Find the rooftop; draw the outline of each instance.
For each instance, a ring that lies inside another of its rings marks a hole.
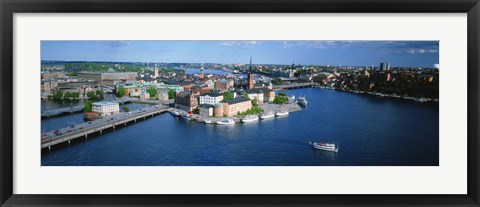
[[[224,101],[226,100],[222,101],[222,102],[230,104],[235,104],[248,101],[251,101],[251,99],[243,97],[236,97],[238,98],[234,98],[229,100]]]
[[[118,105],[118,103],[114,102],[103,101],[101,102],[96,102],[91,105],[100,106],[105,106],[114,105]]]

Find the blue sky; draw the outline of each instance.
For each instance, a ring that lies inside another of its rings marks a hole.
[[[291,64],[294,60],[296,64],[340,65],[370,66],[374,63],[376,67],[381,62],[390,62],[392,66],[432,67],[439,62],[439,41],[434,41],[41,41],[41,60],[87,61],[150,62],[182,62],[199,63],[203,62],[216,63],[248,63],[251,54],[254,64]]]

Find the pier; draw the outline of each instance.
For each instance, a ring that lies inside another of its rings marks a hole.
[[[99,133],[102,134],[104,130],[111,129],[115,130],[116,126],[122,125],[125,126],[131,122],[136,123],[140,119],[145,119],[149,117],[160,114],[171,109],[167,107],[161,105],[157,107],[144,108],[126,113],[124,112],[119,114],[108,116],[98,120],[92,121],[87,123],[83,123],[75,125],[65,128],[56,130],[42,135],[41,148],[42,149],[48,148],[50,150],[52,146],[63,143],[68,142],[69,145],[72,140],[82,138],[88,139],[88,135],[95,133]]]
[[[319,83],[313,82],[308,82],[306,83],[296,83],[285,85],[276,85],[272,88],[274,89],[283,90],[295,89],[302,88],[319,87],[320,85]]]
[[[56,116],[67,113],[76,113],[83,112],[84,106],[85,105],[76,105],[78,106],[74,106],[68,107],[55,109],[43,111],[41,112],[41,116],[42,118]],[[132,102],[133,102],[133,99],[129,98],[121,98],[123,99],[113,100],[109,101],[111,102],[115,102],[121,104]]]

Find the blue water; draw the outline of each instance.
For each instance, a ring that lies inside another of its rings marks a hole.
[[[256,122],[229,126],[206,125],[202,123],[189,122],[166,113],[86,141],[53,151],[42,155],[42,165],[49,166],[79,165],[84,166],[415,166],[420,165],[437,166],[439,162],[439,109],[437,103],[420,103],[390,98],[382,98],[315,88],[286,91],[290,95],[305,95],[310,103],[303,111],[291,113],[289,116]],[[340,144],[338,153],[320,151],[311,148],[307,143],[311,141],[325,141]],[[51,124],[43,121],[42,125]]]

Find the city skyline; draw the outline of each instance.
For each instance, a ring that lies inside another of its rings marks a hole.
[[[249,64],[249,56],[253,56],[253,64],[272,64],[287,65],[291,64],[314,65],[373,66],[378,67],[381,62],[389,62],[391,67],[417,67],[430,68],[439,63],[439,41],[434,41],[41,41],[41,60],[45,61],[52,60],[60,61],[123,62],[131,62],[204,63],[237,64]]]

